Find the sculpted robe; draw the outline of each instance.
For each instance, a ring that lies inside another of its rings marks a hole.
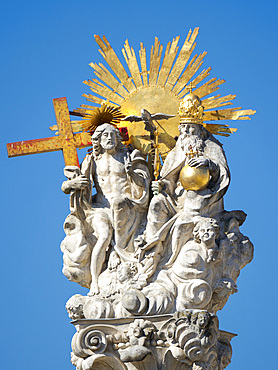
[[[163,263],[170,266],[174,261],[181,247],[190,239],[193,228],[193,223],[197,221],[199,216],[213,217],[224,210],[223,201],[223,197],[228,188],[230,180],[230,174],[224,151],[221,144],[206,130],[206,136],[203,140],[203,150],[201,155],[208,159],[210,164],[209,168],[211,177],[208,186],[203,190],[199,191],[185,190],[181,185],[179,181],[179,175],[181,170],[187,163],[188,157],[183,149],[181,137],[177,140],[176,145],[168,155],[162,168],[161,177],[164,187],[158,196],[153,197],[149,208],[146,234],[147,244],[143,249],[150,249],[159,242],[163,242]]]
[[[76,167],[76,174],[72,176],[85,175],[89,180],[89,186],[82,190],[75,190],[71,192],[70,203],[71,214],[67,217],[64,228],[67,235],[61,245],[61,249],[67,257],[64,260],[64,273],[70,280],[75,281],[86,287],[90,287],[90,276],[82,270],[90,264],[90,255],[98,237],[95,232],[94,227],[94,222],[103,223],[109,228],[111,237],[110,244],[121,258],[124,261],[137,261],[134,258],[134,239],[138,234],[142,232],[146,224],[146,216],[149,199],[149,193],[150,177],[146,161],[138,150],[133,150],[129,157],[128,149],[123,147],[121,159],[130,159],[135,173],[139,175],[142,180],[143,186],[139,186],[125,171],[124,164],[120,163],[120,171],[121,184],[119,185],[123,191],[117,194],[111,199],[108,200],[103,193],[101,183],[97,173],[98,159],[95,158],[92,153],[87,155],[82,163],[80,171]],[[73,229],[78,229],[79,239],[83,241],[77,245],[72,232]],[[80,252],[80,258],[71,261],[71,256],[75,256],[77,250],[82,249],[82,259]],[[95,186],[96,192],[92,197],[92,190]],[[70,222],[66,222],[69,218]]]
[[[201,215],[211,217],[215,213],[223,209],[223,202],[222,198],[227,190],[230,180],[230,175],[225,155],[221,145],[208,131],[207,133],[208,137],[204,141],[204,147],[202,155],[212,162],[212,168],[210,168],[211,179],[206,189],[199,191],[185,191],[178,182],[180,171],[187,162],[187,158],[182,147],[180,137],[178,140],[176,145],[167,157],[161,171],[161,178],[167,181],[168,185],[165,192],[169,195],[173,203],[175,209],[179,210],[183,207],[186,212],[190,212],[192,214],[197,212]],[[173,193],[171,195],[171,189]]]

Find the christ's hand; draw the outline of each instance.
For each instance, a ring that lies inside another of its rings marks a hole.
[[[89,181],[87,177],[85,175],[81,175],[74,178],[72,180],[68,180],[67,183],[68,187],[72,190],[80,190],[85,188],[89,185]]]

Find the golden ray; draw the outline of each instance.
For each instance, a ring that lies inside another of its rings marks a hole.
[[[256,111],[251,109],[243,110],[240,108],[233,108],[229,109],[225,109],[210,111],[205,111],[204,114],[204,121],[208,121],[227,120],[248,120],[252,119],[248,116],[255,114]]]
[[[96,108],[88,105],[82,104],[79,106],[84,109],[82,110],[90,111],[95,109]]]
[[[196,73],[203,63],[204,58],[207,54],[207,52],[204,52],[198,56],[194,56],[192,60],[189,64],[183,74],[177,82],[177,83],[173,89],[173,91],[177,93],[179,96],[184,95],[184,89],[185,87],[193,76]]]
[[[237,131],[237,128],[231,128],[227,125],[211,124],[206,124],[206,123],[202,125],[207,129],[207,130],[213,134],[214,134],[227,137]]]
[[[165,84],[168,77],[173,64],[173,63],[178,51],[178,47],[177,45],[180,37],[179,36],[174,39],[173,38],[172,45],[170,41],[167,46],[162,64],[159,74],[158,78],[157,85],[163,87]]]
[[[128,92],[122,85],[108,70],[103,64],[99,63],[99,65],[92,63],[88,64],[94,69],[94,72],[97,77],[109,86],[120,95],[124,98],[126,98],[127,97],[129,93]]]
[[[162,51],[163,47],[158,40],[157,36],[155,39],[155,43],[154,48],[152,45],[151,52],[150,66],[149,81],[149,85],[156,85],[159,69]]]
[[[73,130],[74,133],[81,132],[82,130],[81,122],[76,120],[77,121],[71,121],[72,126]]]
[[[236,97],[236,95],[229,94],[229,95],[222,97],[220,97],[220,94],[203,100],[202,101],[202,105],[203,105],[205,110],[221,107],[228,105],[232,105],[232,102],[229,100],[234,100]]]
[[[189,31],[183,46],[179,54],[167,81],[165,87],[172,89],[181,74],[187,63],[196,45],[195,41],[199,31],[199,28],[195,28],[192,34],[191,28]]]
[[[218,90],[220,85],[226,82],[225,80],[217,80],[216,78],[212,78],[212,79],[205,83],[201,86],[195,90],[194,89],[194,94],[195,94],[201,99],[205,96],[206,96],[212,93],[217,90]]]
[[[113,102],[119,105],[123,102],[123,98],[118,95],[113,91],[106,86],[107,85],[102,84],[99,80],[93,79],[92,81],[88,80],[87,81],[83,81],[84,83],[85,84],[89,86],[91,90],[101,96],[105,96],[107,99],[108,100]]]
[[[131,79],[128,75],[114,51],[105,36],[103,36],[103,40],[101,39],[99,35],[94,35],[95,39],[101,49],[99,51],[106,61],[111,68],[117,76],[121,82],[126,88],[130,93],[134,91],[135,87]]]
[[[96,107],[93,107],[89,105],[81,104],[81,107],[84,108],[88,108],[90,110],[94,109]]]
[[[144,87],[148,85],[148,73],[147,69],[146,54],[146,50],[143,45],[143,43],[140,43],[140,48],[139,53],[141,65],[141,72],[143,80]]]
[[[86,98],[88,102],[89,101],[92,102],[96,104],[99,104],[100,105],[103,101],[104,100],[94,95],[88,94],[84,94],[86,93],[82,94],[82,96]]]
[[[79,116],[84,116],[95,109],[97,107],[93,107],[93,109],[89,109],[77,108],[72,111],[75,113],[77,113],[81,115]]]
[[[88,111],[93,110],[97,107],[93,107],[88,105],[81,104],[80,107],[85,108],[87,108]],[[119,105],[118,104],[114,104],[111,102],[109,102],[109,106],[117,108],[119,108]],[[103,101],[102,102],[103,104]]]
[[[195,79],[191,81],[193,86],[196,86],[207,77],[209,76],[211,69],[211,67],[207,68],[207,69],[202,71]]]
[[[82,104],[81,106],[80,104],[80,108],[77,108],[73,110],[73,112],[77,113],[81,115],[87,114],[87,112],[92,111],[97,107],[95,107],[91,106]],[[103,103],[103,100],[102,101]]]
[[[134,49],[129,46],[128,40],[127,39],[124,45],[124,49],[122,49],[122,52],[124,56],[126,62],[128,66],[131,73],[131,75],[135,84],[136,88],[142,87],[143,86],[141,77],[137,61],[136,56],[134,52]]]

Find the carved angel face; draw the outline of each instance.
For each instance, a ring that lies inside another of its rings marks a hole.
[[[205,312],[202,312],[198,314],[198,318],[197,323],[200,328],[203,328],[209,323],[210,317],[209,313]]]
[[[216,234],[214,228],[209,224],[205,225],[205,224],[201,226],[199,230],[199,238],[201,241],[202,242],[206,244],[214,240],[215,240]]]
[[[78,294],[76,294],[70,298],[66,304],[66,308],[69,316],[72,320],[80,319],[84,318],[83,310],[84,298],[82,295]]]

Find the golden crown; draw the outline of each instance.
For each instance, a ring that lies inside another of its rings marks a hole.
[[[195,95],[190,92],[191,93],[187,95],[181,100],[179,108],[180,124],[185,123],[190,123],[203,124],[204,108],[202,105],[200,98],[196,95]]]

